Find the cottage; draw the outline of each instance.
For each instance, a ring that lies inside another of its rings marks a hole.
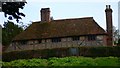
[[[68,19],[64,19],[54,20],[50,19],[50,9],[48,8],[42,8],[41,11],[41,21],[34,22],[25,30],[21,33],[16,36],[13,40],[12,43],[9,48],[10,51],[17,50],[25,50],[42,49],[60,48],[65,47],[71,47],[88,46],[112,46],[113,43],[112,38],[112,8],[111,10],[110,5],[106,5],[106,11],[105,9],[106,14],[106,18],[107,30],[106,32],[102,27],[100,27],[94,19],[93,17],[76,18]]]

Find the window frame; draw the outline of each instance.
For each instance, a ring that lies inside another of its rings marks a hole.
[[[72,39],[72,41],[76,41],[80,40],[80,36],[73,36]]]
[[[41,42],[42,44],[42,40],[38,40],[39,45]]]
[[[94,35],[88,35],[87,37],[88,41],[92,41],[96,40],[96,37],[98,36]]]
[[[56,43],[61,42],[61,38],[53,38],[52,37],[51,42]]]
[[[27,45],[28,41],[24,40],[23,40],[19,42],[21,45]]]

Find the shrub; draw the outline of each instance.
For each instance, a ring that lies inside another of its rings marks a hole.
[[[20,67],[18,68],[24,68],[22,67],[27,68],[25,67],[30,68],[38,67],[39,68],[43,67],[46,68],[44,67],[49,68],[54,68],[52,67],[58,68],[58,66],[61,66],[62,68],[66,66],[72,66],[79,68],[78,66],[120,66],[119,58],[117,57],[99,57],[95,58],[87,57],[80,57],[82,56],[78,57],[72,56],[73,57],[68,57],[60,58],[54,57],[47,59],[38,59],[32,58],[34,59],[29,59],[25,60],[27,59],[22,59],[16,60],[9,62],[4,62],[2,63],[5,68],[5,66],[8,68],[12,67],[10,68],[16,67],[14,68],[18,67],[16,68]],[[69,67],[65,67],[67,68]]]

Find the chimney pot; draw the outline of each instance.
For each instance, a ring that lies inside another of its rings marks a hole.
[[[106,9],[111,9],[110,6],[111,5],[106,5]]]

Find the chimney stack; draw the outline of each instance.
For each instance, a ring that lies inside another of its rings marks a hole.
[[[44,22],[50,22],[50,8],[42,8],[41,11],[41,21]]]
[[[112,17],[112,12],[113,12],[111,8],[110,9],[110,5],[106,5],[106,10],[105,8],[106,16],[106,23],[107,35],[108,35],[107,40],[107,46],[113,46],[113,30]]]

